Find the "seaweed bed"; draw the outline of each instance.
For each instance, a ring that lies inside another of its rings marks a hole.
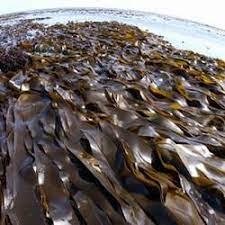
[[[77,224],[90,225],[122,225],[126,224],[139,225],[178,225],[225,224],[225,95],[225,62],[188,51],[177,50],[160,37],[132,26],[111,22],[93,22],[58,24],[51,26],[42,25],[28,20],[19,25],[1,26],[0,43],[0,177],[1,225],[73,225]]]

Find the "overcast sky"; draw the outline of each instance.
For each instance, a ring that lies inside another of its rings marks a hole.
[[[221,28],[225,30],[225,0],[186,0],[188,1],[180,0],[0,0],[0,14],[33,9],[49,8],[68,7],[104,7],[113,8],[134,9],[147,11],[169,15],[185,19],[189,19],[195,21],[203,23]]]

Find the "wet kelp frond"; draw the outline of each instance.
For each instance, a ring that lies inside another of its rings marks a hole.
[[[186,51],[181,51],[174,48],[160,37],[134,27],[114,22],[94,22],[59,24],[52,26],[37,25],[24,21],[13,46],[6,42],[2,47],[0,58],[0,129],[1,159],[0,163],[1,181],[1,224],[14,225],[74,224],[97,225],[121,225],[125,224],[140,225],[146,224],[167,225],[184,225],[225,224],[225,143],[224,139],[225,107],[225,62]],[[27,39],[27,31],[38,27],[37,35]],[[15,35],[16,30],[12,28],[9,38]]]

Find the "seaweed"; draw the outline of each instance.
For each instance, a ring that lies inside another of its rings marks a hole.
[[[74,224],[95,225],[126,225],[155,225],[177,224],[184,225],[225,224],[224,180],[225,176],[225,144],[224,140],[225,102],[225,62],[195,53],[176,49],[161,37],[133,26],[112,22],[91,22],[60,24],[47,26],[28,20],[22,20],[20,26],[9,25],[1,28],[0,76],[0,156],[1,224],[22,225]],[[35,36],[28,35],[31,30],[35,30]]]

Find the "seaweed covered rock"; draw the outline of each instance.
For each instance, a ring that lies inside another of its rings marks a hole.
[[[111,22],[94,22],[59,24],[51,26],[40,25],[24,20],[18,30],[12,27],[8,39],[16,33],[18,41],[9,51],[3,50],[0,56],[0,132],[1,224],[8,225],[80,225],[184,225],[225,224],[225,143],[224,139],[225,107],[225,62],[188,51],[177,50],[162,38],[132,26]],[[27,32],[32,29],[38,30],[34,37],[27,39]],[[1,48],[9,49],[10,42]]]
[[[11,49],[7,49],[1,52],[0,53],[0,70],[5,73],[11,71],[16,71],[20,69],[22,69],[28,64],[29,58],[24,52],[19,49],[15,48],[9,48]]]

